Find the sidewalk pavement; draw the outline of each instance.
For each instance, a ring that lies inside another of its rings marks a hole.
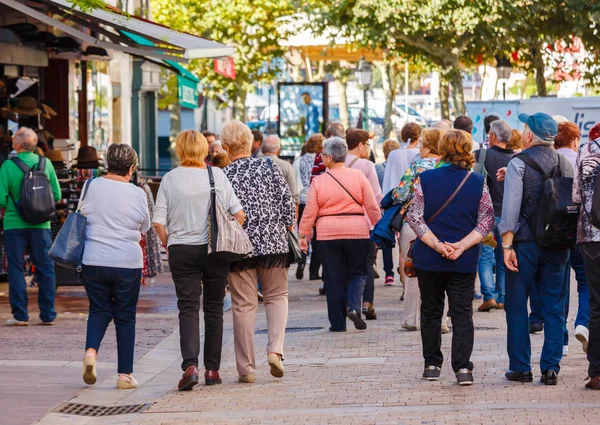
[[[600,402],[596,393],[583,389],[588,364],[580,344],[572,337],[569,356],[564,359],[558,387],[547,387],[540,384],[539,357],[543,335],[532,335],[535,381],[531,384],[509,383],[502,378],[508,363],[506,352],[506,330],[504,311],[496,310],[489,313],[475,313],[476,336],[473,356],[475,380],[474,387],[458,387],[448,362],[443,368],[441,382],[426,382],[421,379],[422,367],[420,333],[400,330],[402,304],[399,300],[401,287],[383,287],[383,278],[376,281],[375,303],[379,317],[377,321],[369,321],[367,331],[349,330],[345,333],[328,333],[325,298],[317,295],[318,282],[294,281],[294,267],[290,271],[290,312],[286,337],[285,376],[281,380],[270,376],[264,349],[266,343],[264,307],[260,307],[256,325],[257,379],[255,384],[238,384],[233,346],[231,312],[226,313],[222,368],[223,385],[208,387],[200,385],[188,393],[176,392],[176,385],[181,375],[177,330],[136,362],[135,374],[142,385],[136,390],[118,391],[114,388],[115,375],[108,377],[106,371],[99,371],[102,382],[81,392],[72,402],[106,406],[155,403],[142,413],[95,418],[51,412],[40,421],[40,425],[95,425],[118,424],[141,425],[242,424],[464,424],[575,424],[595,421],[600,413]],[[452,333],[443,336],[443,352],[447,358],[450,352]],[[575,312],[577,296],[573,290],[570,326]],[[79,378],[80,371],[74,368],[71,373]]]

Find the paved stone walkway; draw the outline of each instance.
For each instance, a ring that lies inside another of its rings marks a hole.
[[[107,405],[154,402],[153,406],[141,414],[100,418],[89,418],[52,413],[42,420],[39,425],[125,424],[138,425],[244,424],[479,424],[562,424],[595,422],[600,412],[599,394],[583,389],[587,363],[579,343],[572,337],[569,356],[564,359],[558,387],[546,387],[539,383],[539,365],[535,363],[535,381],[531,384],[509,383],[502,378],[507,366],[504,311],[498,310],[487,313],[475,313],[476,334],[473,358],[476,384],[470,388],[456,385],[449,363],[443,368],[441,381],[432,383],[421,380],[422,364],[419,333],[399,330],[402,312],[401,287],[384,287],[382,278],[376,282],[376,305],[380,319],[368,322],[369,330],[361,332],[350,328],[347,333],[328,333],[325,298],[317,295],[317,282],[290,280],[290,328],[313,327],[317,330],[288,332],[286,336],[285,378],[277,379],[270,376],[264,349],[266,342],[264,308],[260,307],[256,326],[257,380],[253,385],[237,383],[233,347],[231,312],[226,314],[222,375],[223,385],[211,387],[197,386],[193,392],[179,393],[175,388],[180,375],[177,331],[136,363],[136,374],[142,384],[136,391],[115,391],[113,378],[81,393],[73,402]],[[536,363],[541,349],[542,335],[532,335],[532,344]],[[452,333],[443,336],[444,356],[449,357]],[[577,297],[574,291],[572,297],[571,328]]]

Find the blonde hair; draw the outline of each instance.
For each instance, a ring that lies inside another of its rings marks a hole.
[[[208,154],[209,150],[208,143],[204,136],[200,132],[193,130],[185,130],[179,134],[176,140],[176,152],[179,159],[179,165],[184,166],[197,166],[204,165],[204,161]]]
[[[384,142],[382,147],[384,155],[384,158],[387,160],[390,152],[397,149],[400,149],[400,144],[397,140],[393,139],[389,139]]]
[[[518,150],[522,150],[523,147],[522,142],[522,135],[520,131],[516,129],[513,129],[512,132],[511,137],[507,144],[507,149]]]
[[[453,129],[444,134],[439,145],[439,153],[441,157],[440,161],[448,163],[468,170],[472,168],[475,162],[474,156],[472,153],[472,147],[473,145],[471,135],[463,130]]]
[[[223,125],[221,132],[221,138],[223,146],[226,148],[229,155],[250,154],[254,137],[250,129],[239,120],[230,120]]]
[[[421,143],[423,147],[429,149],[430,153],[435,155],[439,154],[439,144],[444,134],[443,130],[436,128],[428,128],[423,130]]]

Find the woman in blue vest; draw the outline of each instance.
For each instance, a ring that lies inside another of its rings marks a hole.
[[[472,305],[475,281],[481,249],[481,241],[490,231],[494,223],[494,210],[487,187],[481,175],[470,172],[474,160],[471,135],[461,130],[451,130],[444,134],[439,146],[440,162],[448,164],[443,167],[421,173],[419,182],[416,186],[413,201],[407,217],[408,223],[418,237],[414,244],[413,255],[421,296],[421,332],[425,365],[423,379],[438,381],[443,360],[440,329],[444,307],[445,296],[447,293],[453,326],[452,355],[452,366],[460,385],[473,385],[471,356],[474,337],[473,312]]]

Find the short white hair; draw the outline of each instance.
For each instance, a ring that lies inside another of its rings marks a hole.
[[[332,157],[332,161],[335,163],[345,162],[348,152],[348,146],[346,142],[343,138],[339,137],[332,137],[323,141],[323,153]]]
[[[499,142],[505,142],[507,143],[510,139],[512,135],[512,129],[506,121],[502,120],[496,120],[491,123],[490,128],[490,132],[495,134]]]
[[[32,152],[36,149],[38,141],[38,137],[36,133],[31,128],[25,127],[21,127],[13,136],[13,144],[17,144],[21,146],[21,150],[22,149],[26,151]]]
[[[280,138],[276,135],[272,134],[267,136],[266,137],[263,142],[261,147],[262,151],[264,154],[271,153],[277,153],[281,146]]]

